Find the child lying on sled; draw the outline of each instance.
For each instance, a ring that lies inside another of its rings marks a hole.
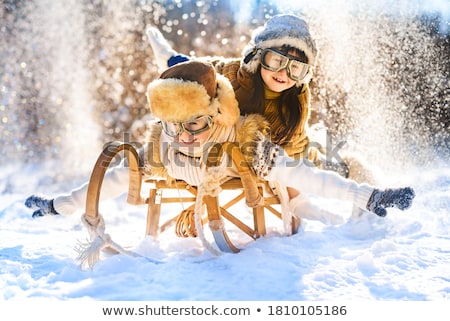
[[[365,184],[359,184],[334,172],[322,170],[313,167],[306,162],[293,160],[278,146],[267,139],[270,126],[262,115],[241,116],[233,89],[228,79],[217,73],[211,64],[192,60],[175,65],[162,73],[160,77],[149,84],[147,91],[148,104],[151,114],[157,119],[150,127],[147,145],[139,151],[145,162],[145,174],[151,177],[173,178],[183,180],[192,185],[201,188],[207,174],[203,160],[213,143],[236,142],[245,147],[242,151],[258,176],[268,181],[294,188],[303,193],[308,193],[323,197],[349,201],[359,208],[383,217],[391,207],[404,210],[410,207],[415,196],[413,189],[409,187],[381,189]],[[66,194],[50,197],[39,195],[32,195],[26,199],[25,206],[35,209],[33,217],[58,214],[69,215],[85,207],[88,182]],[[127,192],[128,182],[128,167],[116,166],[107,171],[102,186],[101,200],[112,198]],[[223,177],[238,176],[236,169],[232,165],[221,168]]]

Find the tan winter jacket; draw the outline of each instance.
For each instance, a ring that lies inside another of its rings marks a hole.
[[[307,135],[307,129],[310,112],[310,91],[308,85],[303,85],[302,91],[298,97],[300,104],[302,107],[300,125],[295,129],[295,134],[289,142],[283,140],[274,142],[282,147],[291,158],[298,159],[304,157],[305,153],[308,153],[308,158],[318,164],[318,155],[317,150],[312,148],[308,149],[309,139]],[[254,88],[252,77],[248,72],[241,68],[241,58],[236,58],[230,59],[219,57],[210,57],[206,59],[214,65],[217,72],[227,77],[230,81],[233,87],[237,99],[240,104],[249,100],[252,95]],[[266,92],[265,117],[269,121],[271,133],[275,134],[284,130],[286,125],[281,120],[276,107],[279,96],[272,92]]]

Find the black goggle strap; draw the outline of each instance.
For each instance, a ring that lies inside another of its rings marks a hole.
[[[254,58],[254,56],[258,53],[259,49],[258,50],[255,46],[252,51],[248,54],[246,56],[243,61],[246,65],[247,63],[251,61],[250,60]]]

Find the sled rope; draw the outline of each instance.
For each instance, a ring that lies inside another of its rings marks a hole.
[[[85,215],[82,215],[81,220],[83,224],[88,230],[90,237],[90,241],[86,242],[78,241],[75,249],[78,253],[77,259],[80,263],[81,268],[92,268],[96,263],[100,261],[100,252],[105,249],[108,248],[112,249],[120,254],[136,257],[141,256],[136,253],[128,251],[112,240],[110,235],[105,233],[105,223],[102,215],[98,214],[96,218],[89,217]]]
[[[195,226],[195,222],[194,213],[192,210],[183,210],[177,217],[176,219],[175,232],[178,237],[185,237],[183,238],[192,237],[197,237],[197,231]]]

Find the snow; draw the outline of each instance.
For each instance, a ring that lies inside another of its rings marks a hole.
[[[76,187],[87,179],[100,149],[98,124],[91,124],[92,102],[86,89],[85,70],[77,67],[83,53],[82,38],[69,36],[77,50],[69,54],[66,46],[53,46],[62,50],[51,51],[53,42],[68,31],[79,30],[83,4],[74,0],[62,7],[54,1],[42,0],[30,16],[40,18],[32,24],[34,32],[16,39],[22,46],[7,46],[5,65],[18,66],[16,56],[23,51],[32,51],[30,59],[20,60],[20,75],[37,50],[43,64],[31,79],[46,79],[45,89],[49,89],[49,100],[62,101],[60,88],[74,88],[64,107],[57,105],[57,113],[37,114],[46,125],[36,132],[30,127],[29,103],[17,104],[23,79],[5,72],[2,91],[0,139],[2,156],[0,166],[0,310],[11,318],[44,316],[48,320],[60,320],[62,315],[75,317],[83,312],[80,305],[65,305],[72,302],[85,304],[100,302],[168,302],[174,304],[216,302],[283,302],[278,304],[306,302],[354,304],[361,312],[357,319],[370,319],[389,310],[388,320],[432,317],[434,321],[448,319],[450,292],[450,166],[447,149],[442,155],[418,155],[418,151],[428,154],[425,145],[434,135],[448,141],[448,129],[445,124],[423,121],[427,110],[433,106],[437,96],[446,99],[448,78],[439,61],[427,58],[429,38],[417,37],[408,24],[406,33],[400,20],[397,25],[400,35],[384,29],[384,20],[361,24],[348,12],[352,4],[361,5],[362,17],[373,15],[383,17],[376,8],[389,8],[393,2],[353,1],[338,1],[330,8],[331,3],[306,1],[312,8],[305,8],[304,13],[318,12],[310,24],[321,46],[322,63],[331,81],[331,91],[334,83],[344,83],[349,106],[358,118],[358,128],[346,138],[351,148],[356,147],[378,167],[382,167],[379,178],[385,186],[413,186],[417,195],[412,207],[404,212],[393,209],[383,218],[368,214],[357,218],[351,216],[351,205],[338,200],[328,200],[311,196],[315,204],[344,217],[345,223],[333,226],[305,220],[298,234],[287,237],[279,220],[269,214],[267,235],[255,241],[230,229],[230,234],[242,250],[238,253],[216,256],[207,251],[198,239],[176,237],[172,227],[155,239],[145,235],[146,207],[126,205],[125,196],[102,203],[100,209],[106,220],[106,230],[116,242],[142,256],[105,255],[92,269],[83,270],[78,266],[76,244],[87,240],[88,234],[80,219],[82,212],[69,217],[56,216],[33,219],[24,202],[29,195],[36,193],[56,195]],[[404,49],[386,53],[386,61],[409,62],[394,80],[401,79],[397,92],[380,80],[393,71],[369,67],[372,60],[384,62],[372,52],[383,52],[385,45]],[[395,118],[402,111],[414,109],[409,88],[415,88],[416,75],[422,75],[421,81],[430,76],[424,102],[417,97],[424,111],[422,116],[408,120]],[[448,4],[444,1],[427,1],[395,2],[400,13],[409,8],[414,11],[418,4],[431,12],[443,6],[443,34],[448,30]],[[41,14],[51,23],[52,41],[37,41],[41,44],[51,44],[39,50],[30,39],[42,39],[50,27],[41,23]],[[179,213],[187,204],[163,205],[162,222]],[[118,15],[123,24],[107,25],[107,31],[128,30],[130,21]],[[32,163],[21,162],[23,158],[37,158],[44,153],[55,155],[55,159]],[[53,81],[47,77],[47,61],[47,57],[54,67]],[[105,122],[128,115],[119,113],[103,115]],[[239,20],[251,13],[240,1]],[[249,209],[241,203],[236,209],[251,219]],[[45,99],[36,106],[55,106]],[[293,2],[278,1],[287,10]],[[418,127],[402,133],[408,123]],[[90,319],[101,320],[98,315],[81,315]],[[113,87],[113,101],[121,88]],[[377,46],[379,38],[384,40],[380,51]],[[442,101],[437,101],[442,109],[449,107]],[[123,12],[134,18],[135,10]],[[413,303],[393,310],[403,302]],[[110,12],[121,13],[111,4]],[[425,309],[417,301],[430,303]],[[54,11],[64,13],[60,20]],[[47,142],[64,141],[53,146]],[[212,235],[204,228],[209,241]],[[409,163],[412,154],[418,157]],[[59,310],[53,309],[57,300]]]
[[[418,301],[450,300],[450,276],[448,269],[450,262],[450,168],[444,164],[438,168],[425,170],[418,168],[413,172],[390,175],[389,181],[412,185],[418,193],[413,206],[405,212],[392,209],[384,219],[370,214],[354,219],[350,214],[349,205],[341,201],[313,198],[314,202],[346,218],[346,223],[336,226],[326,226],[320,223],[306,220],[298,234],[286,236],[278,220],[268,220],[268,235],[252,242],[247,236],[234,236],[243,249],[240,253],[215,256],[206,250],[198,239],[182,239],[175,236],[172,227],[155,239],[145,235],[145,207],[127,205],[124,197],[102,203],[100,210],[106,221],[106,230],[116,242],[142,255],[136,258],[124,255],[104,255],[101,261],[91,269],[83,270],[79,267],[74,248],[77,242],[88,239],[87,230],[82,226],[79,214],[67,217],[55,216],[32,219],[30,210],[23,205],[26,197],[32,193],[56,193],[77,186],[81,181],[75,180],[56,182],[52,179],[55,167],[47,165],[5,166],[1,167],[0,222],[0,300],[18,300],[34,298],[65,300],[84,299],[106,301],[133,301],[140,300],[185,301],[233,300],[244,301],[265,300],[310,301],[343,299]],[[162,220],[181,211],[180,203],[162,207]],[[239,205],[241,211],[248,211],[244,205]]]

